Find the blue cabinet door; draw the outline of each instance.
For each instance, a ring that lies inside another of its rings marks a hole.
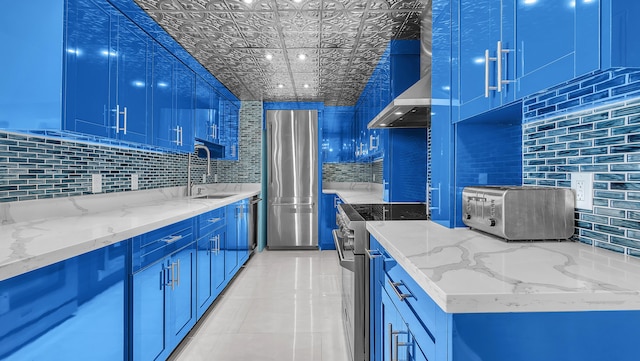
[[[176,107],[174,101],[174,90],[176,87],[175,73],[174,68],[175,60],[173,56],[161,46],[155,44],[153,50],[152,95],[153,143],[158,146],[172,149],[178,146],[180,138],[180,132],[175,120],[176,118]]]
[[[518,59],[517,66],[518,85],[516,90],[518,99],[575,77],[576,47],[575,39],[576,31],[576,6],[583,6],[584,1],[569,2],[548,0],[530,1],[518,0],[516,12],[516,39]],[[597,37],[593,41],[597,44]],[[591,25],[597,28],[597,24]]]
[[[406,361],[408,353],[406,346],[401,346],[401,344],[408,344],[408,330],[395,306],[387,293],[383,290],[381,293],[380,312],[380,318],[382,329],[377,330],[380,334],[381,352],[381,360],[386,361]]]
[[[212,272],[211,281],[213,286],[215,298],[223,291],[223,290],[226,285],[227,277],[226,279],[225,264],[225,252],[222,246],[226,243],[227,227],[222,227],[215,232],[216,242],[214,250],[211,255],[212,259]]]
[[[162,358],[168,351],[169,345],[165,325],[165,289],[171,282],[169,268],[170,262],[161,260],[134,274],[133,279],[132,311],[133,333],[133,357],[135,361],[154,360]]]
[[[216,245],[216,241],[214,233],[205,235],[197,241],[197,247],[196,251],[197,257],[197,278],[196,292],[197,294],[197,317],[200,318],[213,302],[215,297],[214,293],[215,290],[213,282],[214,270],[214,261],[213,254]]]
[[[459,8],[459,26],[457,30],[459,39],[459,83],[460,121],[514,100],[514,85],[500,82],[515,78],[514,68],[515,64],[514,43],[514,37],[513,0],[498,1],[494,0],[453,0],[458,2]],[[498,54],[499,49],[498,42],[503,50]]]
[[[183,339],[195,323],[197,318],[196,311],[196,291],[195,287],[196,275],[196,259],[195,244],[186,247],[175,253],[170,257],[170,261],[172,277],[172,287],[167,287],[168,303],[168,330],[172,349]]]
[[[116,137],[123,140],[139,143],[148,143],[150,130],[149,106],[150,98],[150,72],[152,55],[150,38],[136,25],[123,15],[118,15],[117,56],[117,71],[115,99],[113,103],[116,107],[115,117]]]
[[[244,264],[248,259],[250,245],[248,235],[248,224],[249,202],[247,198],[236,203],[236,207],[238,208],[237,231],[238,241],[237,239],[238,247],[238,261],[239,265]]]
[[[62,127],[66,130],[106,137],[112,137],[116,134],[113,125],[114,115],[111,102],[111,77],[112,71],[116,71],[116,42],[118,19],[112,7],[107,4],[97,4],[89,0],[70,0],[68,4],[68,18],[67,27],[68,50],[66,56],[67,67],[66,71],[65,106],[64,118]]]
[[[177,138],[179,142],[177,147],[178,151],[189,152],[193,151],[195,131],[195,117],[194,113],[195,103],[195,73],[176,59],[175,62],[175,90],[176,102],[176,126],[179,130],[179,134]]]
[[[235,203],[226,206],[226,211],[227,231],[224,250],[225,264],[225,270],[226,276],[229,280],[234,275],[238,268],[238,230],[237,226],[238,218],[238,211],[237,204]]]

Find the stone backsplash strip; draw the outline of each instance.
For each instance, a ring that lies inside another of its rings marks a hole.
[[[576,209],[577,240],[619,252],[640,257],[640,98],[594,107],[588,110],[523,124],[523,184],[545,186],[571,187],[571,172],[587,172],[594,174],[593,209]]]
[[[74,196],[91,194],[91,182],[92,174],[102,174],[103,193],[118,192],[131,190],[131,174],[137,174],[139,178],[139,189],[152,189],[186,185],[187,177],[187,155],[168,152],[135,149],[77,141],[31,134],[19,134],[0,131],[0,202],[8,202]],[[218,183],[259,183],[261,168],[261,128],[262,102],[243,102],[240,112],[240,161],[212,161],[212,176],[207,178],[207,183],[213,183],[214,179],[213,174],[218,173]],[[197,182],[202,180],[202,175],[206,170],[206,160],[194,157],[192,179]]]

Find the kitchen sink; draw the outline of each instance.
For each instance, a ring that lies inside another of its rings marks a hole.
[[[193,197],[196,199],[221,199],[237,195],[235,194],[211,194],[209,195],[205,195]]]

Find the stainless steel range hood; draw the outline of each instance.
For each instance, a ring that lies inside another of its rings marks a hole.
[[[420,80],[399,95],[393,100],[377,115],[368,123],[367,128],[425,128],[430,126],[432,98],[431,83],[432,63],[431,65],[432,49],[432,1],[428,0],[426,4],[421,16],[420,53]]]

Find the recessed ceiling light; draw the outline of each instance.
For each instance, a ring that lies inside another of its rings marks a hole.
[[[303,0],[294,0],[294,2],[299,3]]]
[[[265,57],[267,60],[271,60],[273,59],[273,55],[271,54],[266,54]]]
[[[304,88],[308,88],[311,86],[308,84],[304,84],[303,86]]]
[[[300,60],[304,60],[308,57],[306,56],[308,55],[301,53],[297,55],[297,58]]]
[[[398,111],[393,114],[397,115],[402,115],[405,113]]]
[[[277,87],[280,88],[284,88],[284,84],[277,84]]]
[[[250,4],[254,1],[252,0],[242,0],[243,2],[247,4]]]

